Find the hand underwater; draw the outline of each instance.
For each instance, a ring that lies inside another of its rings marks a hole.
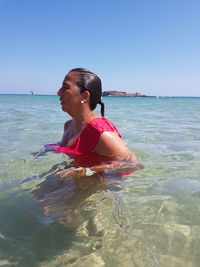
[[[60,179],[65,179],[69,177],[79,178],[80,177],[84,176],[84,168],[80,168],[82,167],[78,168],[73,167],[57,172],[56,175],[58,175]]]

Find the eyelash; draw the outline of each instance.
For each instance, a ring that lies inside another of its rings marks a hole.
[[[65,86],[61,88],[64,90],[70,89],[68,88],[70,87],[65,87]]]

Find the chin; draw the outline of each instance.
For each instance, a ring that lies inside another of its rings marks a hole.
[[[68,110],[69,111],[66,107],[61,106],[63,107],[62,108],[63,112],[65,112],[69,114]]]

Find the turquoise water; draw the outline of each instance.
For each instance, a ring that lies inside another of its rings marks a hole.
[[[42,153],[44,144],[58,142],[62,135],[64,121],[69,117],[62,112],[56,96],[0,95],[0,123],[1,127],[0,162],[0,266],[125,266],[199,266],[200,258],[199,250],[200,244],[200,128],[199,120],[200,106],[200,98],[138,98],[108,97],[103,99],[106,105],[106,117],[114,122],[129,147],[135,152],[145,168],[130,175],[125,180],[114,183],[103,183],[89,179],[78,183],[70,180],[63,185],[56,184],[52,173],[68,160],[64,154]],[[38,193],[40,197],[34,193],[39,184],[43,182]]]

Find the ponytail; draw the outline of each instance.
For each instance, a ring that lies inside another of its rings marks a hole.
[[[99,103],[101,106],[101,116],[104,117],[105,110],[105,106],[103,102],[101,100]]]

